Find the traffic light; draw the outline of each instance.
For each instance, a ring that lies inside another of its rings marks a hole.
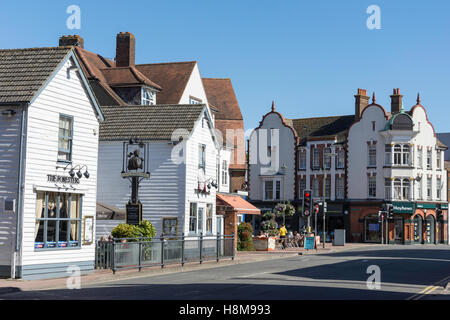
[[[384,216],[386,212],[382,210],[378,212],[378,222],[381,223],[384,221]]]
[[[310,216],[313,208],[311,190],[305,190],[304,189],[303,194],[302,214],[302,215],[307,217]]]
[[[386,204],[386,208],[387,216],[388,219],[392,219],[394,217],[394,213],[393,206],[392,204]]]
[[[437,219],[440,219],[442,217],[442,213],[441,204],[436,204],[436,215]]]
[[[318,215],[320,211],[320,207],[319,203],[314,203],[313,208],[313,213],[316,215]]]

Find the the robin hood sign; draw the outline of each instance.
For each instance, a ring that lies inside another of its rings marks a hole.
[[[58,175],[54,175],[48,174],[47,177],[47,181],[50,182],[54,183],[71,184],[78,184],[80,183],[80,179],[77,177],[64,176]]]

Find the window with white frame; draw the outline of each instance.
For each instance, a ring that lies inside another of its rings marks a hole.
[[[142,105],[155,105],[156,103],[156,93],[153,91],[147,88],[142,88],[141,92],[142,102],[141,100]]]
[[[423,199],[423,195],[422,180],[418,180],[417,182],[416,180],[417,192],[418,199],[422,200]]]
[[[369,176],[368,179],[368,197],[371,198],[375,198],[376,196],[376,176]]]
[[[325,180],[325,198],[330,199],[331,197],[331,177],[332,176],[328,175]]]
[[[437,178],[436,181],[436,192],[437,192],[436,194],[437,200],[441,200],[441,193],[442,187],[441,182],[441,178]]]
[[[404,178],[402,182],[402,200],[409,200],[410,198],[410,182],[411,180],[407,178]]]
[[[427,169],[431,170],[432,168],[432,152],[431,150],[427,150]]]
[[[344,177],[337,177],[336,182],[336,198],[339,199],[343,199],[344,197],[345,190],[344,189]]]
[[[281,181],[279,180],[266,180],[264,183],[264,200],[267,201],[280,200],[281,198]]]
[[[59,125],[58,148],[58,155],[57,160],[64,162],[72,162],[72,155],[73,133],[73,118],[74,117],[60,114],[59,119]]]
[[[200,170],[200,167],[203,171],[204,172],[205,172],[206,166],[206,145],[202,144],[200,144],[199,147],[199,151],[198,166]]]
[[[57,248],[80,247],[82,212],[82,195],[76,194],[57,192],[50,192],[38,191],[36,200],[35,240],[35,249],[52,248]]]
[[[437,150],[436,157],[436,163],[437,165],[436,167],[439,171],[441,168],[441,162],[442,164],[441,158],[441,154],[442,154],[441,150]]]
[[[418,148],[417,151],[417,164],[418,168],[422,169],[423,165],[423,154],[422,150]]]
[[[398,179],[398,178],[394,180],[394,199],[401,199],[402,187],[402,183],[401,179]]]
[[[198,208],[198,233],[202,233],[203,231],[204,212],[204,208],[200,206]]]
[[[206,207],[206,233],[208,234],[212,234],[213,218],[213,205],[211,204],[207,204]]]
[[[319,169],[320,165],[320,150],[317,148],[313,148],[313,152],[312,157],[313,155],[313,169]]]
[[[371,167],[376,167],[376,145],[369,145],[368,148],[368,166]]]
[[[331,167],[331,148],[327,147],[328,148],[324,148],[323,157],[324,165],[325,169],[330,169]]]
[[[192,233],[196,234],[198,229],[197,228],[197,203],[191,203],[190,206],[189,225],[189,232]]]
[[[392,180],[389,178],[385,178],[385,198],[386,200],[390,200],[392,199],[392,195],[391,191],[392,189],[391,184],[392,186]]]
[[[336,167],[339,169],[343,169],[345,166],[345,152],[343,148],[340,148],[337,152],[337,162]]]
[[[300,199],[303,195],[303,191],[306,189],[306,178],[303,178],[299,179],[299,197]]]
[[[303,149],[299,151],[299,169],[301,170],[305,170],[306,168],[306,151]]]
[[[264,182],[264,200],[273,200],[273,199],[274,191],[273,193],[274,184],[273,180],[268,180]]]
[[[189,98],[189,104],[201,104],[202,102],[202,100],[191,96]]]
[[[392,146],[389,144],[385,144],[385,165],[389,166],[392,165]]]
[[[433,178],[429,177],[427,179],[427,199],[430,200],[432,199],[432,179]]]
[[[411,165],[410,156],[411,152],[411,148],[409,144],[398,144],[394,145],[394,165],[401,166],[407,166]]]
[[[316,178],[312,178],[312,196],[317,198],[318,196],[319,198],[319,182],[318,178],[314,177]]]
[[[222,165],[222,185],[226,185],[228,182],[228,164],[226,160],[223,160]]]

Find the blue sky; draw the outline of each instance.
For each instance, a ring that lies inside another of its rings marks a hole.
[[[121,31],[132,32],[136,38],[136,63],[198,60],[202,77],[228,77],[232,80],[244,118],[246,129],[257,126],[263,115],[270,110],[271,101],[275,100],[277,110],[289,118],[352,114],[354,110],[354,98],[357,88],[367,89],[369,93],[376,92],[377,102],[390,109],[390,96],[393,88],[399,88],[404,97],[404,105],[408,109],[415,104],[417,93],[421,93],[422,101],[437,132],[450,132],[449,76],[450,72],[450,1],[382,1],[378,0],[312,1],[217,0],[177,1],[91,1],[60,0],[56,1],[10,1],[3,3],[0,14],[1,48],[56,46],[60,35],[67,34],[79,34],[85,39],[85,48],[111,58],[115,56],[115,35]],[[68,30],[66,8],[73,3],[81,8],[81,30]],[[381,30],[369,30],[365,23],[370,16],[366,11],[370,5],[378,5],[381,10]]]

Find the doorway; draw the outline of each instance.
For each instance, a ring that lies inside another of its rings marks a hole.
[[[433,216],[432,215],[428,215],[426,218],[426,236],[425,241],[427,244],[431,244],[435,243],[435,220]]]
[[[397,244],[403,244],[404,236],[404,231],[403,218],[401,217],[395,217],[394,220],[394,243]]]
[[[423,242],[423,230],[422,232],[423,221],[422,217],[420,215],[416,215],[414,218],[414,237],[413,239],[415,244],[422,244]]]

